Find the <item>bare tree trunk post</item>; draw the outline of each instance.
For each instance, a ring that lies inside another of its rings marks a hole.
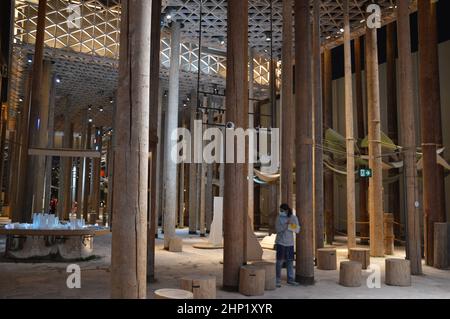
[[[387,77],[386,85],[387,93],[387,103],[388,125],[388,135],[397,146],[398,144],[398,124],[397,101],[397,77],[396,54],[396,28],[394,23],[387,24],[387,37],[386,41],[387,61],[386,65],[387,71],[386,73]],[[389,213],[393,213],[395,222],[394,224],[395,237],[400,239],[401,231],[399,226],[401,221],[400,218],[400,185],[399,181],[397,181],[388,185],[389,202]],[[398,169],[389,170],[389,176],[396,177],[399,173]]]
[[[35,177],[37,157],[28,155],[28,148],[37,147],[39,143],[39,133],[40,129],[39,124],[40,113],[42,100],[41,93],[42,80],[44,64],[44,48],[47,0],[39,1],[36,32],[35,51],[33,59],[33,66],[31,92],[31,98],[29,118],[29,126],[27,144],[23,146],[27,157],[26,162],[26,169],[22,173],[26,175],[24,190],[20,195],[21,208],[24,215],[24,221],[30,221],[33,210],[34,200],[36,193]]]
[[[304,285],[310,285],[314,284],[314,235],[313,212],[313,178],[312,174],[313,168],[312,159],[313,155],[312,126],[312,93],[313,89],[312,84],[312,37],[309,0],[297,0],[295,3],[295,40],[296,46],[295,50],[296,72],[296,134],[296,210],[299,221],[302,226],[302,236],[297,236],[296,271],[296,281]]]
[[[410,29],[409,6],[410,0],[399,0],[397,12],[397,26],[399,58],[398,63],[400,91],[400,127],[402,131],[402,144],[404,148],[404,169],[406,193],[407,225],[407,243],[408,257],[410,261],[412,275],[422,275],[420,220],[419,209],[415,203],[419,203],[417,172],[416,163],[416,134],[413,104],[414,97],[411,46]]]
[[[376,257],[384,257],[384,239],[383,224],[384,220],[383,209],[382,169],[381,146],[380,96],[379,89],[378,57],[377,46],[377,29],[367,28],[366,33],[367,57],[367,85],[368,107],[368,117],[369,165],[373,172],[373,176],[369,182],[369,200],[370,232],[370,246],[371,256]]]
[[[150,203],[148,209],[148,222],[149,226],[147,237],[147,281],[152,283],[155,279],[155,234],[157,234],[157,220],[158,213],[157,208],[158,192],[157,188],[159,188],[158,182],[159,178],[158,163],[159,149],[160,145],[158,128],[160,124],[158,115],[160,107],[161,92],[159,82],[160,64],[161,20],[161,0],[152,0],[152,6],[151,29],[151,41],[150,54],[152,62],[150,66],[150,113],[149,121],[150,125],[149,130],[149,150],[151,154],[150,169],[150,178],[149,187],[150,191],[149,198]]]
[[[436,10],[432,0],[418,0],[418,7],[419,47],[419,96],[421,116],[422,147],[423,155],[423,201],[425,240],[425,259],[427,265],[433,266],[434,260],[434,223],[441,222],[445,222],[445,204],[442,206],[442,176],[440,173],[440,168],[437,162],[437,151],[441,133],[441,124],[440,91],[439,76]]]
[[[316,250],[324,247],[324,188],[323,165],[323,116],[322,93],[321,52],[320,11],[320,2],[314,1],[313,41],[313,79],[314,91],[313,95],[314,107],[314,138],[315,142],[314,153],[314,206],[315,228],[315,244]]]
[[[122,5],[121,44],[120,48],[119,81],[117,99],[116,133],[117,148],[115,153],[114,190],[114,205],[113,209],[114,221],[114,228],[112,240],[111,275],[111,298],[146,298],[147,236],[147,207],[149,132],[149,111],[150,59],[151,1],[147,0],[123,0]]]
[[[361,37],[357,37],[354,41],[355,47],[355,61],[356,99],[357,121],[358,133],[358,137],[362,139],[366,137],[365,113],[364,109],[362,81],[362,58]],[[367,205],[367,201],[368,179],[364,178],[359,178],[359,220],[361,221],[360,230],[361,244],[369,244],[369,219]]]
[[[175,236],[177,209],[177,166],[176,159],[172,158],[172,148],[176,145],[176,141],[172,140],[172,135],[178,128],[179,85],[180,67],[179,59],[180,51],[180,24],[177,22],[172,22],[171,31],[171,55],[169,77],[169,95],[168,110],[166,114],[166,119],[165,164],[164,168],[165,172],[165,201],[164,224],[164,248],[168,250],[170,239]]]
[[[48,137],[47,148],[54,148],[54,139],[55,133],[54,122],[55,116],[56,82],[56,77],[55,73],[52,77],[51,84],[49,106],[48,127],[47,131]],[[46,159],[45,180],[45,198],[44,209],[48,209],[51,200],[52,186],[52,169],[53,157],[49,155]]]
[[[345,110],[346,132],[347,171],[347,178],[346,182],[347,192],[347,230],[348,242],[347,244],[349,249],[356,247],[356,219],[355,196],[355,175],[354,138],[354,126],[353,103],[352,65],[351,56],[351,36],[349,12],[349,0],[344,0],[344,48],[345,70]]]
[[[293,206],[294,180],[293,176],[294,156],[294,128],[295,112],[293,100],[293,38],[293,0],[283,0],[283,25],[282,64],[282,84],[281,91],[282,111],[281,118],[282,124],[281,165],[281,202],[286,203],[291,207]]]
[[[248,207],[248,167],[246,163],[238,163],[236,153],[238,147],[234,147],[235,153],[233,157],[226,160],[224,176],[224,255],[223,278],[223,287],[228,290],[237,290],[239,281],[239,269],[246,261],[246,246]],[[227,61],[226,92],[226,121],[234,123],[234,127],[246,129],[248,125],[248,20],[248,2],[239,0],[228,0]],[[248,155],[247,146],[244,152]],[[226,157],[230,155],[227,150]]]
[[[323,106],[324,110],[323,114],[324,118],[324,124],[327,129],[331,129],[333,127],[332,108],[332,61],[331,50],[325,48],[323,56],[323,62],[324,66],[323,71]],[[326,170],[324,176],[324,201],[325,223],[326,243],[332,246],[334,239],[334,186],[333,188],[334,180],[334,173],[330,170]]]

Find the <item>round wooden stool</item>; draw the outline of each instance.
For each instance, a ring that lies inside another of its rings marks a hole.
[[[336,249],[332,248],[323,248],[317,250],[317,268],[320,270],[336,270],[337,268],[337,256]]]
[[[391,258],[385,260],[385,271],[386,275],[385,278],[385,282],[387,285],[404,287],[411,286],[411,276],[410,261],[403,259],[395,259]]]
[[[180,288],[187,291],[192,291],[194,299],[216,299],[216,278],[213,276],[201,276],[195,275],[193,276],[188,276],[180,279]]]
[[[269,291],[271,290],[275,290],[276,288],[276,267],[275,263],[263,261],[259,261],[257,262],[252,262],[251,265],[262,268],[265,270],[265,290]]]
[[[370,249],[362,248],[353,248],[349,249],[349,258],[351,261],[355,261],[361,263],[362,267],[363,270],[367,269],[370,264]]]
[[[189,291],[178,289],[160,289],[155,291],[156,300],[157,299],[193,299],[193,293]]]
[[[263,268],[251,265],[244,265],[246,266],[241,266],[240,270],[239,281],[239,292],[244,295],[249,296],[260,296],[264,295],[265,285],[265,269]]]
[[[353,261],[344,261],[340,263],[339,284],[346,287],[360,287],[362,279],[362,268],[361,263]]]

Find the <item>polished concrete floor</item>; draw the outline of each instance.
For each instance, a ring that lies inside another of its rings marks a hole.
[[[110,298],[110,277],[111,235],[95,238],[94,244],[95,254],[101,258],[86,262],[80,262],[81,272],[81,289],[68,289],[66,283],[68,275],[66,269],[69,263],[21,263],[9,262],[2,259],[0,263],[0,298]],[[316,282],[314,286],[304,287],[293,287],[284,285],[275,291],[267,291],[264,296],[259,298],[360,298],[450,298],[450,270],[439,270],[424,266],[424,276],[413,277],[411,287],[404,288],[385,286],[384,281],[384,258],[372,258],[372,264],[380,265],[381,273],[381,288],[369,288],[366,283],[366,279],[371,273],[363,272],[363,285],[358,288],[346,288],[337,284],[339,275],[338,271],[315,271]],[[197,274],[208,274],[216,276],[218,288],[217,298],[247,298],[237,293],[224,292],[220,288],[222,281],[222,250],[202,250],[191,247],[194,243],[205,241],[197,237],[188,236],[186,231],[179,231],[180,235],[184,237],[184,251],[180,253],[172,253],[162,249],[162,241],[158,239],[156,257],[156,272],[157,282],[148,286],[148,297],[153,298],[153,291],[162,288],[178,288],[180,278],[186,275]],[[345,260],[346,252],[345,246],[337,243],[338,253],[338,261]],[[274,251],[264,249],[264,259],[273,261],[275,257]],[[0,236],[0,251],[4,250],[5,238]],[[404,252],[399,249],[396,253],[396,257],[403,258]]]

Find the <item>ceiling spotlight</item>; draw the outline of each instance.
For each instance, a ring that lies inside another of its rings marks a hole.
[[[27,57],[27,61],[30,65],[33,61],[33,57],[30,53]]]
[[[270,42],[272,39],[272,33],[270,31],[266,31],[265,34],[265,38],[266,42]]]
[[[61,79],[58,75],[55,80],[57,84],[58,82],[58,84],[61,83]]]
[[[170,6],[168,6],[167,8],[166,6],[165,18],[167,21],[171,21],[173,18],[173,16],[174,8]]]
[[[100,112],[103,112],[104,110],[103,106],[102,108],[101,106],[99,109]]]
[[[345,30],[342,28],[338,31],[340,31],[340,33],[344,33]]]
[[[19,102],[23,102],[23,98],[21,96],[19,99]]]
[[[88,120],[89,123],[92,123],[93,121],[92,117],[91,119],[90,117]]]
[[[113,104],[114,102],[114,100],[111,96],[110,101],[110,103]]]

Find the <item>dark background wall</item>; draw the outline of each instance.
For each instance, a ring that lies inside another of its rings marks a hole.
[[[450,40],[450,21],[448,13],[450,10],[450,1],[447,0],[437,2],[438,31],[439,33],[439,43],[441,43]],[[333,66],[333,79],[344,77],[344,49],[342,44],[341,46],[337,47],[332,50]],[[386,61],[386,26],[378,30],[378,51],[380,64],[385,63]],[[418,48],[418,25],[417,12],[411,15],[411,28],[412,52],[417,52]],[[354,62],[354,43],[352,40],[352,59]],[[364,41],[362,41],[362,48],[364,51]],[[364,67],[364,53],[363,55],[363,69]]]

